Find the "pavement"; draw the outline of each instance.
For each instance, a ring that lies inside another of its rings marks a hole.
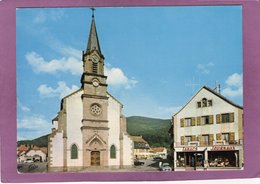
[[[47,162],[37,162],[33,163],[18,163],[17,166],[17,171],[20,173],[37,173],[41,172],[39,173],[47,172]]]

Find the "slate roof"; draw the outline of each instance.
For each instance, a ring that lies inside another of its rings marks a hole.
[[[94,16],[92,16],[92,19],[90,31],[89,35],[88,42],[86,50],[86,53],[91,52],[93,50],[94,50],[98,51],[100,55],[102,55],[101,50],[99,43],[96,27],[95,22]]]

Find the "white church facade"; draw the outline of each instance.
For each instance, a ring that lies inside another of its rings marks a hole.
[[[65,97],[61,101],[61,106],[57,116],[53,120],[53,126],[52,131],[48,138],[48,151],[49,155],[48,166],[48,171],[76,171],[93,167],[108,168],[121,168],[134,166],[134,156],[133,149],[134,144],[126,130],[126,119],[122,113],[123,106],[120,102],[107,92],[107,84],[106,82],[107,76],[104,75],[104,57],[101,52],[95,24],[94,15],[92,15],[92,19],[87,48],[82,54],[83,68],[83,73],[81,79],[82,85],[80,89]]]

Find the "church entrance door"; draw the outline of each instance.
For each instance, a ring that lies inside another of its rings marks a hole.
[[[99,166],[100,164],[100,152],[98,151],[92,151],[91,154],[91,166]]]

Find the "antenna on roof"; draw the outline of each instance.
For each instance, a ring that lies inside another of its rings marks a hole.
[[[221,90],[220,83],[217,82],[219,81],[215,81],[215,88],[213,90],[220,94],[221,94]]]

